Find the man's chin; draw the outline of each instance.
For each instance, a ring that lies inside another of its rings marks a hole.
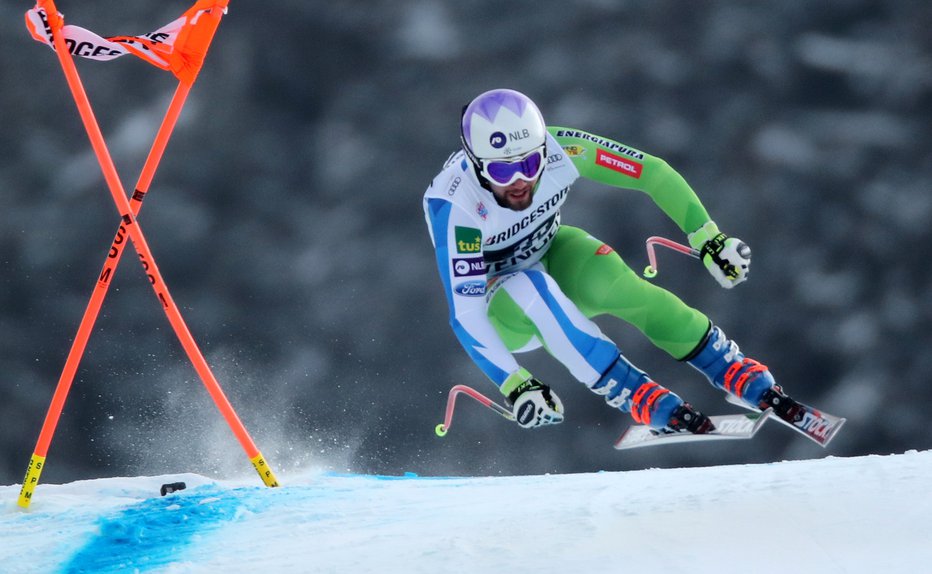
[[[509,198],[508,203],[509,208],[515,211],[522,211],[529,208],[532,203],[532,197],[529,193],[527,196],[519,200],[514,200],[511,198]]]
[[[534,192],[539,182],[535,181],[521,193],[515,193],[507,188],[492,185],[493,195],[498,205],[516,211],[522,211],[529,208],[533,202]]]
[[[526,189],[523,193],[517,194],[512,194],[510,193],[506,195],[506,201],[510,209],[517,211],[522,211],[530,207],[533,199],[533,189]]]

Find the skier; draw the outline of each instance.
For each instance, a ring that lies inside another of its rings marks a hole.
[[[638,277],[611,247],[579,228],[560,224],[560,210],[574,181],[581,176],[614,187],[642,190],[680,227],[712,276],[725,289],[747,280],[751,253],[746,243],[721,233],[688,183],[663,160],[613,140],[577,129],[547,126],[537,106],[524,94],[508,89],[496,89],[481,94],[464,107],[461,119],[461,150],[452,154],[425,193],[423,206],[449,308],[451,327],[469,355],[505,396],[518,424],[526,428],[559,423],[564,419],[564,406],[555,392],[519,365],[513,354],[543,347],[577,379],[620,411],[661,432],[707,433],[715,429],[710,419],[631,363],[589,318],[610,313],[638,328],[653,344],[702,372],[713,385],[756,409],[773,408],[776,415],[791,423],[800,419],[803,407],[782,391],[765,365],[749,357],[701,312],[686,305],[672,293]]]

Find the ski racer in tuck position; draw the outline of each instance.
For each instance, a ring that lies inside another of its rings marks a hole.
[[[547,126],[537,106],[526,96],[513,90],[497,89],[480,94],[464,108],[461,120],[462,149],[451,155],[424,195],[423,206],[450,312],[450,325],[468,354],[505,397],[518,425],[528,428],[562,422],[565,408],[556,393],[519,365],[513,354],[543,347],[577,379],[613,407],[662,432],[703,434],[715,430],[711,420],[631,363],[589,318],[608,313],[637,327],[654,345],[699,370],[712,384],[754,409],[770,409],[790,424],[801,417],[802,406],[784,393],[766,367],[748,356],[700,311],[690,307],[670,292],[638,277],[611,247],[579,228],[560,224],[560,210],[574,181],[582,176],[610,186],[644,191],[682,230],[712,276],[723,288],[731,288],[747,279],[751,252],[746,244],[721,232],[687,182],[663,160],[618,142],[576,129]]]

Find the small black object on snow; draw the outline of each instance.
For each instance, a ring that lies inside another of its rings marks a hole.
[[[176,482],[172,483],[162,484],[160,491],[162,496],[173,493],[173,492],[183,490],[186,488],[186,484],[183,482]]]

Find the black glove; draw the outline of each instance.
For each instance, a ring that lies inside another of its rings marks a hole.
[[[532,428],[552,424],[557,424],[563,421],[563,406],[561,400],[551,389],[534,378],[530,378],[519,385],[508,395],[507,400],[512,406],[512,412],[517,423],[524,428]]]
[[[723,288],[731,288],[747,279],[750,263],[751,251],[748,245],[739,239],[721,233],[714,222],[710,221],[688,236],[691,247],[700,251],[700,258],[710,273]]]

